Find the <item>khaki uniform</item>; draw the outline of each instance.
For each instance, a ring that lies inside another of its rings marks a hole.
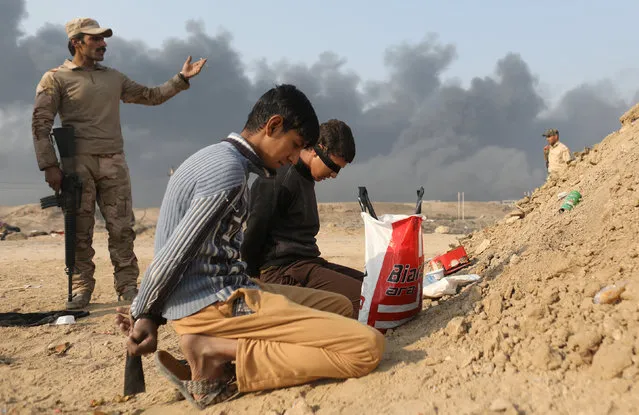
[[[566,168],[569,161],[573,159],[572,155],[568,147],[561,142],[557,141],[554,145],[550,146],[548,153],[548,174],[551,175],[556,174],[562,172]]]
[[[82,203],[77,218],[76,265],[80,275],[73,276],[73,292],[93,291],[95,285],[92,241],[93,235],[96,201],[105,220],[109,238],[108,244],[114,271],[115,288],[119,295],[132,288],[136,288],[139,271],[137,260],[133,250],[135,235],[133,229],[134,221],[129,171],[123,151],[123,139],[121,131],[119,106],[120,102],[153,105],[161,104],[181,91],[189,88],[189,84],[178,75],[158,87],[149,88],[133,81],[118,71],[98,64],[92,71],[81,67],[66,59],[64,64],[45,73],[37,86],[32,121],[33,139],[38,166],[40,170],[59,165],[53,145],[49,137],[55,116],[59,116],[62,125],[70,125],[74,127],[76,143],[76,168],[83,185]]]

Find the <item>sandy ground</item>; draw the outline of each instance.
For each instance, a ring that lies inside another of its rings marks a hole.
[[[344,381],[322,381],[303,386],[247,395],[204,411],[213,414],[543,414],[639,414],[639,171],[639,124],[629,123],[586,152],[580,152],[563,177],[549,181],[512,207],[495,204],[469,204],[469,224],[456,222],[454,204],[430,204],[425,214],[452,223],[455,229],[470,229],[460,241],[471,255],[472,265],[463,272],[481,274],[482,280],[438,301],[424,300],[424,308],[416,319],[386,334],[386,350],[379,368],[366,377]],[[90,316],[71,326],[42,326],[30,328],[0,328],[0,409],[1,413],[197,413],[157,372],[150,358],[144,358],[147,392],[122,403],[124,356],[123,339],[113,326],[113,311],[116,306],[104,232],[96,236],[97,285]],[[0,243],[0,281],[2,310],[22,312],[56,310],[64,304],[66,288],[62,256],[62,238],[49,235]],[[318,242],[326,259],[362,269],[364,238],[356,204],[329,204],[320,207],[323,226]],[[60,228],[60,218],[31,206],[0,208],[0,217],[24,230]],[[140,221],[136,250],[143,271],[152,258],[152,229],[156,209],[136,214]],[[446,250],[457,235],[425,233],[426,257]],[[560,193],[578,190],[584,197],[574,209],[560,214]],[[160,347],[180,356],[173,330],[165,325],[160,331]],[[410,211],[410,204],[378,204],[378,211]],[[60,356],[48,349],[69,342],[70,348]],[[599,302],[603,288],[611,301]],[[476,228],[480,220],[492,222],[483,229]]]
[[[41,326],[29,328],[0,328],[3,340],[0,344],[0,411],[7,413],[87,413],[94,411],[131,413],[138,409],[144,409],[144,413],[184,413],[194,410],[184,401],[178,401],[171,385],[158,374],[150,358],[143,359],[148,392],[122,404],[116,401],[122,395],[124,362],[123,339],[115,330],[113,319],[117,300],[112,283],[112,269],[108,256],[106,233],[98,232],[95,239],[97,283],[88,317],[79,319],[74,326]],[[46,235],[19,241],[3,241],[0,245],[0,296],[3,312],[27,312],[60,310],[66,299],[66,282],[63,259],[63,237]],[[326,413],[348,411],[350,393],[346,390],[334,399],[329,399],[341,382],[321,382],[314,385],[261,394],[248,395],[234,402],[219,406],[211,412],[217,413],[224,408],[231,413],[263,413],[269,409],[279,413],[290,407],[296,396],[305,391],[319,394],[315,400],[308,396],[308,402],[320,406]],[[363,249],[364,239],[363,230],[347,231],[328,224],[317,237],[324,257],[331,261],[361,269],[364,263]],[[448,245],[458,240],[456,235],[427,234],[425,240],[425,254],[431,256],[448,249]],[[142,234],[136,239],[136,249],[141,269],[145,269],[153,255],[153,236]],[[160,332],[160,346],[178,355],[176,336],[170,327],[164,326]],[[364,382],[374,381],[381,388],[388,380],[388,371],[397,357],[389,357],[384,362],[386,369],[368,380],[357,380]],[[66,343],[72,346],[61,356],[50,352],[48,347]]]

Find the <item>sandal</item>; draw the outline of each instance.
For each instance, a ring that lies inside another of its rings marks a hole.
[[[236,375],[236,368],[235,363],[229,361],[224,364],[223,369],[223,378],[228,379],[227,383],[232,383],[237,380]],[[188,378],[191,379],[191,374],[190,367],[186,359],[181,359],[176,361],[181,365],[185,366],[188,371]]]
[[[213,380],[207,380],[191,381],[191,375],[190,368],[175,358],[167,352],[159,349],[155,354],[155,363],[161,374],[174,384],[183,397],[199,409],[203,409],[209,406],[228,401],[239,395],[237,383],[234,377],[227,377],[227,371],[225,368],[225,375],[221,378]],[[195,399],[193,394],[204,395],[201,399]]]

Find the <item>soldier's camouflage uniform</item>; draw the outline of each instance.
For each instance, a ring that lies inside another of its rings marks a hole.
[[[189,82],[178,74],[160,86],[150,88],[136,83],[118,71],[98,64],[94,69],[81,68],[68,59],[62,65],[45,73],[37,86],[32,121],[32,130],[38,166],[40,170],[59,165],[50,137],[50,132],[57,113],[62,125],[70,125],[74,127],[76,142],[76,167],[83,184],[82,204],[77,217],[76,264],[80,274],[73,277],[73,289],[75,296],[79,293],[92,293],[95,285],[92,241],[93,235],[96,201],[105,220],[109,238],[108,243],[111,261],[114,267],[114,283],[116,292],[121,295],[136,288],[139,270],[134,248],[135,233],[133,229],[134,221],[129,171],[123,150],[123,140],[120,123],[119,102],[153,105],[161,104],[181,91],[189,88]]]

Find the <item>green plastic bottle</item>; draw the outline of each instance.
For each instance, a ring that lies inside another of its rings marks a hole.
[[[560,212],[569,211],[573,209],[581,200],[582,196],[578,191],[574,190],[573,190],[566,196],[559,210]]]

